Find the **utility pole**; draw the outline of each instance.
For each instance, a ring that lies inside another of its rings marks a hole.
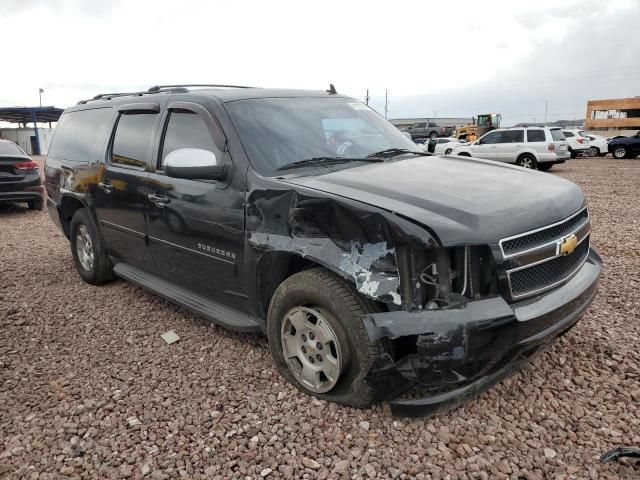
[[[40,107],[42,107],[42,93],[44,93],[44,90],[41,88],[39,88]]]
[[[387,119],[388,115],[388,95],[389,93],[388,89],[385,89],[385,119]]]
[[[545,101],[545,115],[544,119],[545,125],[546,127],[547,119],[548,106],[548,102],[545,98],[544,103]]]
[[[365,100],[367,107],[369,104],[370,97],[369,93],[369,89],[367,89],[366,92]]]

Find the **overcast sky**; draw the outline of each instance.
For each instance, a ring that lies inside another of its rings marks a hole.
[[[332,81],[339,91],[362,99],[369,88],[374,109],[384,112],[384,90],[390,89],[389,118],[428,116],[469,116],[484,112],[502,112],[506,126],[521,121],[543,121],[547,99],[549,120],[583,118],[587,100],[640,95],[640,0],[432,1],[401,2],[395,1],[240,1],[0,0],[0,30],[3,40],[0,106],[38,105],[38,88],[44,88],[43,104],[65,107],[98,93],[147,88],[156,84],[205,82],[277,87],[325,89]]]

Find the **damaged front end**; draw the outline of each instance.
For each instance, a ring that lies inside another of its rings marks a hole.
[[[428,228],[392,212],[346,198],[303,188],[293,189],[262,184],[263,179],[251,178],[246,210],[248,241],[257,280],[253,294],[263,310],[256,315],[264,317],[270,296],[284,274],[277,260],[284,254],[312,265],[320,265],[351,281],[361,294],[378,302],[381,310],[362,319],[372,342],[382,341],[388,352],[375,358],[364,378],[381,398],[390,401],[393,413],[402,416],[421,416],[458,405],[481,392],[544,349],[551,341],[571,328],[595,296],[601,263],[596,251],[590,250],[583,266],[568,282],[549,293],[515,302],[505,291],[495,245],[467,245],[446,247]]]

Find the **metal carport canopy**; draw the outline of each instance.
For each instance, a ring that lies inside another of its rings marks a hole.
[[[57,122],[64,110],[64,109],[51,106],[44,106],[42,107],[0,107],[0,122],[21,123],[25,124],[34,122],[34,120],[41,123],[53,122]]]

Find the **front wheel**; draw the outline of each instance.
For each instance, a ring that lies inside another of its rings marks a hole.
[[[303,392],[331,401],[359,408],[367,408],[378,400],[378,396],[364,379],[374,360],[388,351],[383,343],[370,341],[361,318],[365,315],[378,311],[375,303],[363,297],[345,280],[321,268],[315,268],[294,274],[279,285],[270,302],[267,324],[267,331],[270,349],[276,366],[281,375]]]
[[[516,163],[520,166],[524,168],[531,169],[536,169],[537,167],[537,163],[536,158],[529,154],[524,154],[519,157]]]
[[[70,242],[74,263],[79,274],[86,283],[97,285],[102,284],[114,279],[113,266],[108,257],[101,238],[98,233],[95,225],[87,209],[83,208],[76,211],[71,221],[70,230]]]
[[[628,153],[626,148],[621,146],[615,148],[612,153],[614,158],[618,159],[622,159],[626,158]]]

